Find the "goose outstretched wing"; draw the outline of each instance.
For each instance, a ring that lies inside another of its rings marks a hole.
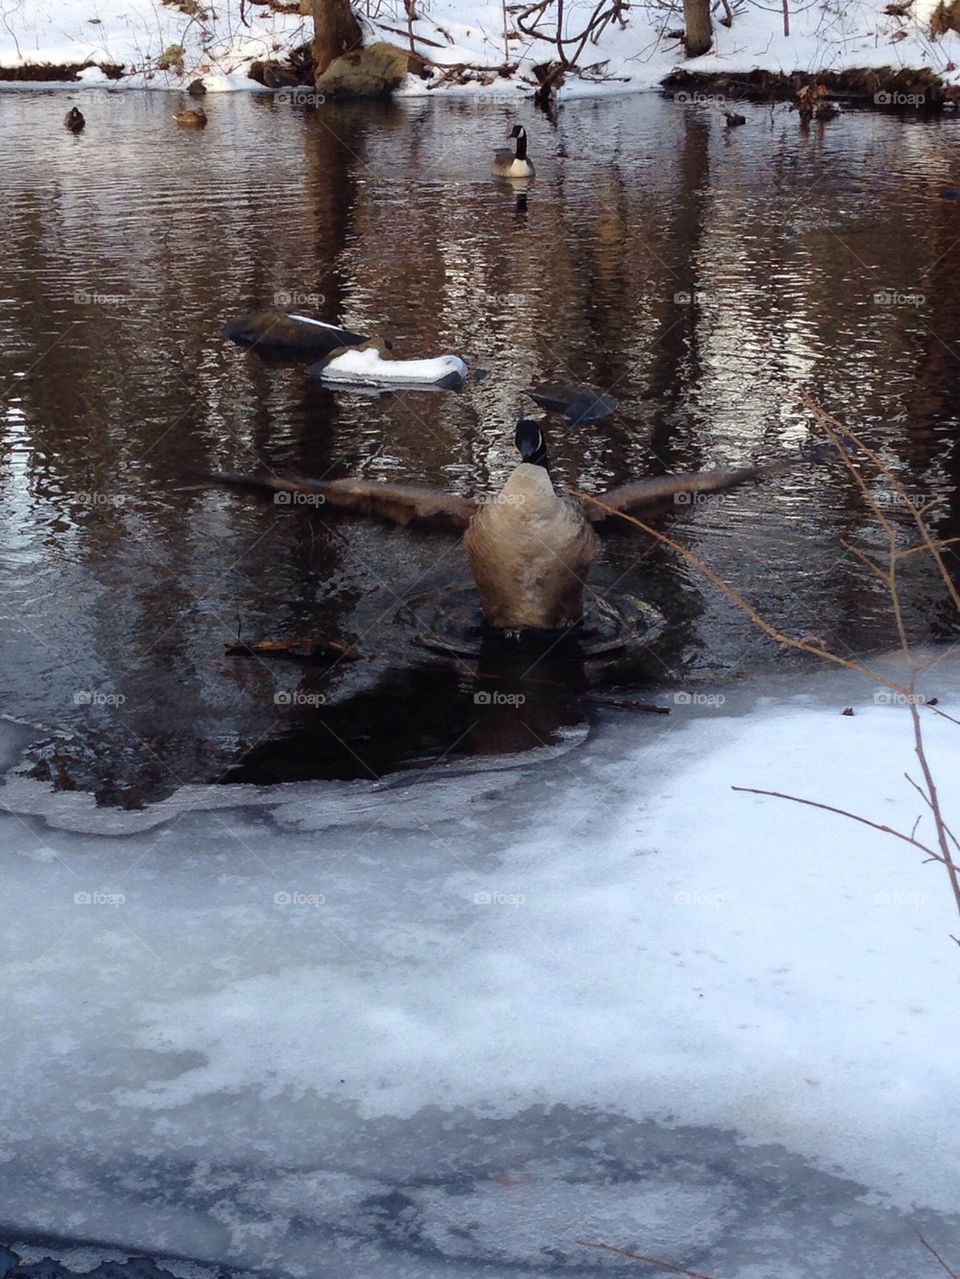
[[[328,481],[301,477],[266,474],[243,476],[221,473],[204,475],[204,480],[248,491],[273,494],[276,505],[315,505],[355,512],[399,525],[414,525],[463,531],[478,507],[474,500],[446,493],[424,486],[402,485],[348,478]]]
[[[791,459],[786,461],[735,468],[723,468],[707,471],[664,475],[630,482],[595,496],[603,506],[588,501],[584,503],[584,513],[593,523],[599,523],[611,517],[613,513],[648,513],[676,504],[683,504],[684,497],[726,491],[746,483],[781,474],[793,468],[800,459]]]

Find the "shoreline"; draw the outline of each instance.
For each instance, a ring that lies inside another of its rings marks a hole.
[[[800,87],[822,85],[835,101],[869,105],[880,95],[902,96],[911,101],[875,102],[879,107],[907,106],[935,112],[960,100],[960,33],[934,0],[912,0],[912,8],[879,0],[854,0],[827,18],[819,9],[798,9],[787,16],[751,6],[714,21],[711,48],[689,58],[676,18],[661,10],[639,10],[600,26],[589,43],[578,45],[568,27],[559,47],[553,28],[508,23],[502,5],[491,0],[432,0],[429,8],[408,21],[390,11],[375,19],[358,9],[365,49],[386,42],[418,63],[394,90],[395,98],[474,97],[503,107],[531,101],[547,68],[569,56],[580,68],[566,73],[557,102],[650,92],[706,94],[711,97],[763,101],[794,99]],[[12,17],[0,33],[0,89],[149,90],[182,93],[194,79],[202,79],[208,92],[261,92],[301,86],[316,93],[310,61],[312,22],[298,13],[274,10],[246,15],[240,0],[225,0],[199,24],[170,0],[156,10],[152,0],[102,0],[97,18],[90,18],[83,0],[33,0],[29,13]]]
[[[928,117],[960,107],[960,86],[949,85],[925,68],[853,68],[838,72],[774,72],[759,67],[748,71],[694,71],[677,67],[656,84],[641,82],[633,84],[572,81],[558,92],[558,105],[579,101],[657,94],[692,105],[722,102],[747,102],[758,104],[796,101],[798,90],[806,84],[824,85],[829,99],[846,107],[901,114],[911,111]],[[184,95],[185,89],[180,83],[145,84],[130,77],[85,80],[79,76],[75,79],[0,78],[0,92],[60,92],[78,94],[154,93]],[[415,77],[408,77],[413,83],[404,85],[387,100],[421,101],[427,99],[476,100],[478,105],[533,104],[534,88],[511,81],[495,94],[477,83],[431,88]],[[243,83],[232,77],[230,83],[211,83],[209,95],[244,93],[274,97],[316,91],[310,83],[273,88],[247,77]],[[331,98],[327,104],[337,105],[385,99],[342,98]]]

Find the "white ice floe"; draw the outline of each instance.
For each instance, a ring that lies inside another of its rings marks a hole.
[[[576,1242],[587,1237],[726,1279],[841,1279],[858,1274],[887,1279],[926,1273],[915,1229],[960,1262],[958,1099],[953,1045],[960,1012],[958,922],[944,869],[901,842],[827,812],[732,790],[733,785],[781,791],[845,808],[909,832],[924,807],[903,776],[917,770],[908,712],[859,682],[822,677],[797,685],[767,683],[660,695],[674,707],[669,719],[613,713],[580,748],[499,771],[443,768],[369,789],[358,783],[271,788],[192,791],[154,826],[93,835],[44,823],[39,782],[0,789],[4,914],[0,1014],[6,1044],[0,1115],[0,1219],[22,1229],[157,1249],[314,1279],[318,1254],[331,1275],[478,1279],[609,1265]],[[959,829],[960,728],[924,709],[929,755],[951,825]],[[936,670],[939,711],[960,712],[960,671]]]
[[[324,381],[345,383],[360,386],[443,386],[457,390],[466,378],[468,365],[460,358],[453,355],[445,355],[433,358],[405,360],[384,358],[380,351],[371,347],[364,349],[349,349],[317,368],[317,375]]]

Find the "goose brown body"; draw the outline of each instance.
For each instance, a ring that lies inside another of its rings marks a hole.
[[[497,495],[477,507],[462,541],[480,596],[484,616],[490,625],[507,629],[535,628],[562,629],[576,624],[582,617],[585,580],[599,547],[599,539],[577,503],[557,494],[544,467],[520,462]]]

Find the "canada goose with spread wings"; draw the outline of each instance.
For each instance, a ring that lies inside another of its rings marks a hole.
[[[485,500],[451,495],[430,488],[355,479],[319,480],[297,477],[216,475],[208,478],[226,484],[265,492],[313,495],[331,508],[352,511],[396,524],[462,531],[464,548],[479,594],[486,623],[505,630],[533,629],[562,631],[578,623],[583,617],[583,593],[588,573],[601,545],[597,532],[610,512],[556,490],[551,479],[545,441],[539,422],[523,419],[516,426],[515,441],[522,458],[499,491]],[[612,512],[654,511],[676,500],[678,494],[716,493],[784,471],[796,461],[663,476],[629,482],[597,496]]]

